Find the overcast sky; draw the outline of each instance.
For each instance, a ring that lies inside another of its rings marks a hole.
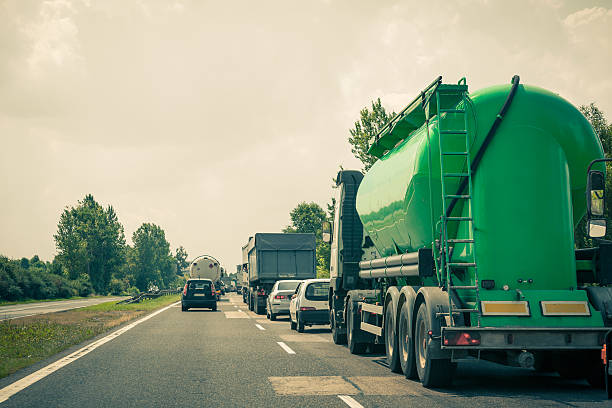
[[[346,168],[361,168],[350,152],[348,133],[361,108],[379,96],[387,108],[399,110],[438,74],[451,83],[465,75],[471,90],[508,81],[518,73],[522,82],[550,89],[577,105],[595,102],[612,121],[612,2],[608,1],[318,1],[259,1],[0,0],[0,193],[0,253],[13,258],[37,254],[50,261],[56,253],[53,237],[61,211],[90,193],[103,205],[113,205],[125,229],[127,241],[143,221],[160,224],[173,248],[183,244],[190,256],[213,254],[231,271],[241,258],[241,247],[254,232],[277,232],[290,223],[289,211],[301,201],[315,201],[324,207],[332,194],[331,181],[341,164]]]

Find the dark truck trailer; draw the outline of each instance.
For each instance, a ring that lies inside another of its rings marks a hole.
[[[315,237],[313,233],[256,233],[254,237],[250,237],[246,248],[249,290],[248,299],[249,309],[261,315],[265,314],[267,297],[276,281],[287,279],[308,279],[316,277],[316,248]]]

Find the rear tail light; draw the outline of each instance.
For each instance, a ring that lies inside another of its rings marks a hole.
[[[317,310],[314,307],[300,307],[300,311],[306,311]]]
[[[183,291],[183,295],[186,296],[187,294],[187,284],[185,284]]]
[[[451,346],[473,346],[480,345],[480,334],[473,332],[453,332],[449,333],[445,333],[444,345]]]
[[[276,299],[284,299],[287,297],[284,295],[277,295],[273,298]]]
[[[261,295],[265,295],[265,289],[261,288],[263,289],[260,289],[259,294]]]

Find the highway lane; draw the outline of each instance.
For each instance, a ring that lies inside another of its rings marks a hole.
[[[459,367],[454,387],[447,390],[429,390],[401,375],[391,373],[382,363],[384,356],[380,354],[352,356],[345,347],[333,345],[327,328],[307,328],[305,335],[289,330],[288,320],[271,322],[248,311],[238,296],[232,294],[219,304],[219,311],[197,310],[182,313],[179,307],[172,307],[19,392],[3,403],[0,407],[80,407],[135,406],[296,407],[383,407],[411,406],[428,407],[467,406],[471,407],[578,406],[610,406],[601,390],[592,390],[584,381],[567,381],[555,375],[542,375],[529,370],[507,368],[491,364],[463,364]],[[0,382],[0,389],[19,377],[19,373]]]
[[[24,317],[33,315],[49,313],[84,307],[111,301],[118,301],[127,297],[108,296],[110,297],[100,297],[84,299],[68,300],[17,304],[4,306],[0,306],[0,321]]]

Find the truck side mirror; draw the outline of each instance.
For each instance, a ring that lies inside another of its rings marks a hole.
[[[604,213],[605,197],[605,177],[602,171],[591,170],[588,175],[587,186],[587,206],[589,218],[598,218],[603,217]]]
[[[605,206],[605,176],[603,172],[595,170],[591,170],[588,174],[587,185],[587,235],[591,238],[601,238],[605,236],[606,232],[606,219],[604,218]]]
[[[606,234],[606,219],[589,219],[587,225],[587,233],[590,238],[603,238]]]
[[[322,225],[322,238],[323,242],[330,243],[331,241],[332,234],[331,233],[331,223],[327,221],[324,221]]]

